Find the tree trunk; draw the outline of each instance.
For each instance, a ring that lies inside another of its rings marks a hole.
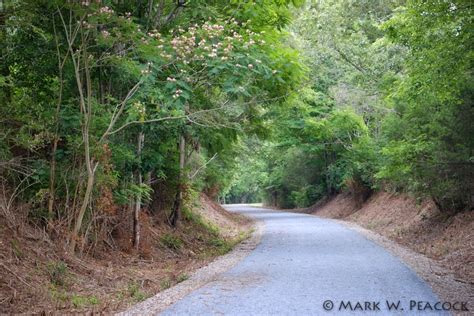
[[[136,198],[134,210],[133,215],[133,245],[136,251],[140,250],[139,249],[140,237],[140,224],[139,219],[142,201],[141,200],[141,193],[139,193]],[[140,132],[138,137],[137,150],[137,156],[139,157],[140,165],[137,172],[137,183],[140,188],[143,182],[141,167],[141,155],[144,143],[144,133]]]
[[[55,157],[57,150],[58,138],[56,134],[55,137],[51,154],[51,159],[50,164],[51,162],[50,173],[50,185],[49,189],[48,210],[48,223],[53,217],[54,204],[55,196],[55,180],[56,174],[55,176],[56,166],[56,161]]]
[[[90,124],[92,117],[92,109],[91,105],[92,99],[92,92],[90,75],[88,65],[85,63],[85,73],[87,97],[84,97],[82,89],[83,88],[78,67],[76,65],[76,80],[80,95],[80,107],[84,116],[82,130],[82,135],[84,146],[84,158],[87,171],[87,182],[86,189],[79,213],[77,217],[73,231],[72,238],[70,245],[70,252],[74,253],[77,241],[82,224],[83,219],[90,202],[95,180],[95,173],[99,163],[93,161],[91,154],[89,131],[90,131]]]
[[[89,202],[92,195],[93,188],[95,180],[95,169],[90,174],[88,171],[88,177],[87,181],[86,190],[79,213],[76,219],[75,225],[73,231],[69,249],[71,253],[74,253],[76,246],[77,241],[82,224],[83,219],[88,206],[89,206]]]
[[[326,148],[324,151],[325,173],[326,183],[326,192],[327,196],[330,196],[331,194],[331,189],[329,176],[328,169],[328,154]]]
[[[58,61],[58,66],[59,88],[59,92],[55,114],[55,131],[52,150],[51,154],[51,158],[50,165],[51,163],[50,174],[49,199],[48,200],[48,223],[52,220],[53,216],[55,196],[55,188],[56,166],[56,157],[57,147],[59,140],[59,119],[60,109],[62,102],[64,82],[63,79],[63,70],[68,54],[62,59],[59,48],[59,42],[56,30],[56,26],[53,18],[53,26],[55,37]]]
[[[177,191],[170,220],[172,227],[176,227],[181,214],[182,205],[183,191],[183,184],[184,174],[186,149],[185,138],[183,134],[180,136],[179,149],[179,165],[178,186]]]
[[[99,163],[93,161],[91,153],[89,131],[90,133],[90,125],[92,118],[92,85],[90,73],[90,67],[88,63],[87,53],[84,49],[83,54],[86,58],[83,58],[83,63],[85,82],[85,87],[82,80],[80,59],[75,59],[72,45],[69,41],[69,48],[73,62],[76,82],[79,94],[79,101],[81,113],[83,114],[82,131],[82,136],[84,147],[84,158],[87,171],[87,182],[85,194],[77,217],[75,223],[70,244],[70,252],[74,253],[82,224],[83,219],[90,202],[93,190],[95,179],[95,173]],[[84,95],[84,86],[86,89],[86,95]]]

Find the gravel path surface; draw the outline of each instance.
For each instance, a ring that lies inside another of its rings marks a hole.
[[[433,308],[438,299],[429,286],[397,258],[375,243],[366,239],[360,234],[336,222],[304,214],[287,213],[240,205],[226,207],[254,218],[265,226],[261,243],[246,257],[231,269],[198,289],[192,292],[164,311],[162,315],[356,315],[376,314],[381,315],[448,315],[444,312],[430,312],[427,303]],[[398,305],[398,311],[393,306],[390,312],[386,303]]]

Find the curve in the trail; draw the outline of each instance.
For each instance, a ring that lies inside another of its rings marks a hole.
[[[359,315],[375,314],[380,315],[447,315],[442,312],[431,312],[426,304],[432,306],[439,300],[426,283],[398,259],[376,244],[366,239],[361,235],[333,221],[307,215],[269,210],[247,206],[232,205],[226,208],[253,217],[265,225],[262,241],[253,252],[233,268],[214,281],[193,292],[166,310],[162,315]],[[393,306],[390,311],[387,305]],[[398,303],[398,310],[394,307]]]

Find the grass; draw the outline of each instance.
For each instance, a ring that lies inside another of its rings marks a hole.
[[[141,287],[139,283],[135,281],[133,281],[129,283],[127,287],[127,292],[128,296],[132,298],[134,302],[140,302],[148,298],[150,296],[149,295],[141,290]]]
[[[370,222],[365,225],[367,229],[372,230],[374,230],[378,225],[374,222]]]
[[[11,242],[11,246],[14,254],[16,258],[21,259],[25,256],[24,255],[22,251],[19,243],[17,239],[12,239]]]
[[[252,231],[240,232],[237,237],[230,239],[223,238],[221,233],[219,227],[211,223],[206,221],[199,215],[195,214],[193,218],[196,224],[200,225],[207,231],[211,234],[212,238],[207,241],[207,245],[211,247],[204,255],[204,257],[209,257],[217,255],[223,255],[229,252],[238,244],[249,237]]]
[[[75,308],[81,308],[94,306],[99,304],[99,299],[93,295],[89,296],[85,296],[76,294],[71,294],[67,292],[63,289],[51,284],[49,291],[50,297],[56,302],[64,304],[67,303]]]
[[[64,303],[69,301],[69,296],[67,292],[63,289],[59,288],[52,284],[50,285],[49,291],[50,297],[56,302]]]
[[[238,244],[249,237],[253,230],[242,232],[236,237],[231,239],[226,239],[219,236],[212,238],[207,241],[207,245],[210,247],[200,256],[203,258],[211,257],[217,255],[223,255],[229,252]]]
[[[77,308],[87,307],[97,305],[99,304],[99,300],[97,297],[93,296],[87,296],[73,295],[71,298],[71,302],[74,307]]]
[[[161,290],[164,290],[170,288],[172,285],[172,280],[171,282],[170,278],[167,277],[160,282],[160,286]]]
[[[165,233],[164,235],[160,237],[160,242],[166,247],[173,250],[178,250],[182,248],[183,246],[183,242],[180,238],[169,233]]]
[[[47,256],[41,257],[35,263],[31,262],[30,270],[21,274],[31,273],[39,278],[27,278],[27,282],[40,282],[46,286],[45,298],[38,297],[30,306],[21,306],[22,310],[27,310],[36,306],[42,306],[46,309],[55,309],[65,313],[83,312],[91,310],[109,310],[110,306],[115,305],[120,308],[143,301],[156,292],[166,289],[178,283],[184,282],[190,278],[189,270],[199,266],[208,259],[228,252],[244,237],[234,238],[223,238],[223,233],[227,232],[227,228],[222,228],[207,221],[207,214],[200,215],[200,211],[188,208],[178,228],[174,229],[158,226],[156,231],[158,235],[153,235],[152,244],[158,255],[167,254],[160,265],[144,264],[143,277],[127,272],[127,262],[120,262],[115,272],[118,277],[106,282],[109,278],[99,273],[90,273],[76,265],[64,260],[59,256],[51,257]],[[11,252],[12,257],[23,258],[30,254],[29,250],[30,244],[24,244],[24,240],[16,238],[5,241],[7,250]],[[93,263],[90,268],[94,266],[102,267],[102,261],[96,261],[92,258],[86,257],[87,262]],[[38,252],[44,252],[49,249],[47,245],[40,243]],[[90,288],[90,280],[98,283]],[[17,307],[11,307],[11,311],[20,309]],[[169,249],[177,252],[170,255]],[[25,302],[14,302],[17,306]],[[198,262],[201,258],[206,260]]]
[[[216,250],[217,254],[222,255],[228,253],[232,248],[232,244],[226,240],[222,238],[218,237],[210,239],[207,243],[210,246]]]
[[[177,283],[180,283],[188,279],[189,279],[189,275],[185,273],[181,273],[177,278]]]
[[[68,269],[67,264],[61,261],[50,261],[46,266],[46,270],[48,274],[51,283],[56,286],[64,286],[66,283],[69,273]]]

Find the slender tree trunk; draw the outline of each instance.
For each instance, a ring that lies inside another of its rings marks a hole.
[[[55,137],[51,154],[50,169],[50,184],[49,188],[48,209],[48,221],[51,221],[53,214],[54,208],[55,192],[56,162],[55,156],[57,151],[58,138],[56,134]]]
[[[183,134],[180,136],[179,149],[179,169],[178,182],[178,186],[172,213],[170,222],[173,227],[177,227],[176,226],[181,215],[182,204],[183,194],[183,185],[184,173],[185,163],[186,149],[185,138]]]
[[[325,171],[326,177],[325,175],[326,181],[326,193],[329,197],[331,194],[331,189],[329,176],[328,169],[328,154],[326,148],[324,152]]]
[[[139,249],[140,237],[140,224],[139,219],[142,201],[141,200],[141,194],[138,194],[136,198],[134,210],[133,215],[133,245],[136,251],[140,250]],[[141,155],[144,143],[144,133],[140,132],[138,137],[137,148],[137,155],[140,160],[140,164],[141,166]],[[140,165],[137,172],[137,183],[140,188],[143,181],[142,173]]]
[[[56,163],[56,157],[57,147],[59,140],[59,114],[62,101],[64,83],[63,80],[63,69],[69,53],[69,51],[66,55],[62,60],[59,46],[59,42],[57,33],[56,29],[56,25],[53,17],[53,26],[54,30],[57,53],[58,60],[59,84],[59,92],[57,104],[55,114],[55,131],[52,150],[51,154],[50,169],[50,183],[49,187],[48,210],[48,222],[52,219],[54,210],[55,192]]]
[[[89,111],[84,114],[83,136],[84,148],[84,155],[87,172],[87,182],[86,189],[78,215],[76,219],[71,242],[70,247],[70,251],[73,253],[75,250],[76,244],[82,224],[83,219],[86,211],[89,205],[92,195],[94,185],[95,181],[95,173],[98,166],[98,162],[94,162],[91,156],[90,148],[89,133],[89,123],[91,118],[90,115],[91,112],[89,107]]]
[[[76,219],[69,248],[70,252],[74,253],[85,213],[89,205],[93,190],[95,179],[95,173],[99,163],[98,162],[94,162],[91,153],[89,132],[90,130],[90,123],[92,119],[92,87],[90,73],[90,69],[87,60],[87,53],[84,49],[83,56],[84,54],[83,63],[86,86],[86,96],[83,91],[84,86],[81,77],[80,66],[81,66],[79,57],[76,59],[72,58],[74,66],[76,83],[78,88],[81,113],[83,114],[82,131],[82,136],[84,147],[84,158],[87,171],[87,182],[86,189],[79,212]],[[70,44],[69,49],[72,50],[72,44]],[[74,56],[72,51],[70,56]]]
[[[82,222],[86,211],[89,205],[89,202],[91,198],[95,180],[95,172],[89,173],[88,171],[88,175],[86,189],[79,213],[76,219],[72,234],[72,236],[69,248],[70,252],[74,253],[79,235],[80,230],[82,226]]]

